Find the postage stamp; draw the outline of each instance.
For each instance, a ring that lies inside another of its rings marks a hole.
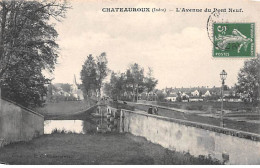
[[[214,23],[213,26],[213,57],[254,57],[255,55],[255,23]]]

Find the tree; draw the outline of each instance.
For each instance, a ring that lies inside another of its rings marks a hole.
[[[71,91],[71,84],[65,83],[61,83],[60,86],[61,87],[63,91],[70,93]]]
[[[36,69],[33,71],[29,69],[27,64],[26,68],[20,67],[10,70],[9,69],[8,73],[3,74],[8,76],[4,76],[4,81],[2,86],[3,90],[2,95],[7,98],[12,100],[22,105],[27,106],[35,107],[36,106],[41,106],[43,102],[44,104],[43,96],[47,96],[47,88],[43,85],[46,83],[50,83],[49,79],[45,79],[43,75],[39,72],[35,72],[40,71],[40,68]]]
[[[46,88],[44,89],[44,85],[51,81],[47,79],[41,74],[43,69],[48,70],[52,72],[58,56],[58,51],[57,53],[58,46],[55,41],[58,35],[53,24],[50,23],[50,18],[53,18],[59,21],[64,18],[67,10],[69,8],[66,2],[55,1],[12,1],[2,0],[0,3],[0,76],[0,87],[4,87],[3,94],[14,101],[18,96],[21,103],[28,105],[40,101],[40,97],[46,94]]]
[[[165,99],[166,95],[161,92],[157,92],[158,101],[162,101],[160,102],[165,101]]]
[[[142,92],[144,88],[143,85],[144,87],[144,69],[141,67],[136,63],[133,64],[132,63],[127,71],[127,83],[131,84],[132,86],[133,101],[135,101],[135,98],[138,97],[139,92]]]
[[[97,70],[97,65],[95,61],[93,56],[90,54],[87,58],[87,59],[83,65],[82,68],[80,75],[81,73],[81,78],[83,87],[88,97],[92,96],[92,94],[93,90],[95,92],[97,88]]]
[[[100,98],[101,94],[101,90],[103,83],[104,80],[108,74],[109,70],[107,66],[108,61],[107,63],[106,53],[104,52],[100,54],[100,55],[96,57],[96,62],[94,58],[91,54],[90,54],[82,67],[81,74],[81,78],[83,86],[84,89],[88,96],[92,96],[92,92],[95,92],[95,96],[99,98]]]
[[[114,99],[119,99],[124,100],[124,92],[126,91],[125,88],[125,84],[126,80],[125,75],[124,73],[116,73],[112,71],[109,83],[105,83],[104,88],[104,90],[105,94],[113,98]]]
[[[145,83],[144,84],[146,88],[147,92],[147,94],[153,91],[156,86],[158,82],[158,80],[156,80],[153,76],[153,72],[152,67],[151,69],[149,66],[147,75],[144,79]],[[148,100],[148,97],[147,98]]]
[[[113,89],[112,85],[108,82],[107,81],[104,85],[104,86],[103,90],[105,95],[110,97],[114,97],[112,95],[112,89]]]
[[[259,102],[259,92],[260,86],[259,88],[260,80],[260,54],[257,54],[257,57],[253,59],[245,61],[244,64],[243,68],[241,68],[239,73],[238,74],[238,82],[235,87],[237,92],[243,94],[244,96],[245,101],[251,101],[255,104],[257,105]]]
[[[158,81],[154,78],[152,76],[152,69],[150,68],[147,74],[147,76],[144,75],[144,68],[143,68],[136,63],[131,65],[130,65],[127,70],[123,73],[117,73],[113,72],[111,73],[110,82],[105,84],[104,90],[105,94],[109,96],[117,99],[126,100],[131,100],[135,101],[139,93],[141,94],[142,93],[147,90],[152,91],[155,87]]]
[[[97,83],[96,81],[97,85],[98,97],[102,96],[101,95],[101,90],[102,84],[104,80],[108,74],[109,70],[107,66],[108,60],[107,62],[106,53],[104,52],[102,53],[98,56],[97,57],[97,67],[96,65],[97,69],[96,71],[97,77]]]

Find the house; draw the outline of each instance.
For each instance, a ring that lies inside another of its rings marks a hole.
[[[198,90],[194,90],[196,91],[191,92],[191,95],[194,97],[199,97],[200,96],[200,92]]]
[[[186,93],[183,92],[181,95],[182,100],[188,100],[190,96]]]
[[[200,96],[200,92],[198,90],[194,90],[196,91],[191,92],[191,97],[189,98],[189,102],[196,102],[203,101],[202,97],[201,99]]]
[[[162,93],[165,95],[167,95],[166,89],[162,89]]]
[[[70,96],[70,93],[63,91],[63,96],[68,97]]]
[[[168,101],[172,101],[173,102],[177,101],[177,97],[178,97],[177,93],[173,92],[174,93],[170,93],[165,99]]]
[[[57,87],[55,92],[55,90],[54,89],[53,94],[54,95],[59,95],[57,96],[63,95],[64,92],[63,91],[61,87]]]
[[[203,95],[202,93],[202,97],[210,97],[211,95],[210,91],[208,89]]]

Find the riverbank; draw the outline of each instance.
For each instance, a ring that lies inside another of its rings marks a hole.
[[[54,102],[56,103],[49,102],[43,107],[35,109],[36,111],[44,116],[45,120],[48,119],[75,119],[75,115],[77,120],[79,118],[85,119],[85,117],[79,116],[81,114],[88,110],[96,104],[97,103],[90,99],[89,100],[75,101],[66,101]]]
[[[168,150],[160,146],[147,141],[143,138],[127,134],[112,133],[100,134],[95,133],[91,134],[69,134],[55,133],[48,135],[44,135],[29,142],[22,142],[9,145],[1,148],[0,157],[0,161],[10,164],[22,164],[26,165],[33,164],[37,165],[41,164],[45,165],[52,164],[59,164],[81,165],[88,164],[99,165],[110,165],[112,164],[121,165],[164,164],[220,164],[204,157],[196,158],[188,154],[185,154]]]
[[[220,124],[220,118],[219,114],[206,113],[202,111],[197,111],[179,110],[171,107],[161,106],[156,106],[159,108],[158,115],[176,119],[186,120],[199,123],[212,125],[215,126],[219,126]],[[225,129],[226,128],[231,128],[229,129],[239,130],[252,133],[260,134],[260,125],[259,114],[253,115],[250,113],[246,114],[236,113],[231,113],[224,115],[223,119]],[[146,104],[138,103],[128,102],[127,101],[128,105],[135,107],[135,110],[140,110],[146,112],[147,112],[150,105]]]

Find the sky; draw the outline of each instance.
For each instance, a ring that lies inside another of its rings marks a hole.
[[[138,0],[126,1],[114,0],[101,0],[97,1],[84,0],[69,1],[72,7],[68,12],[66,18],[60,23],[55,24],[59,35],[57,42],[60,46],[60,55],[54,73],[49,75],[54,78],[53,83],[72,83],[74,74],[80,84],[80,72],[83,64],[89,54],[96,56],[103,52],[107,52],[108,66],[111,70],[118,72],[124,72],[131,63],[137,63],[147,70],[149,66],[153,69],[154,77],[159,80],[157,88],[161,89],[166,87],[178,87],[217,86],[221,85],[219,74],[224,68],[228,74],[226,84],[230,86],[237,82],[237,75],[246,58],[213,58],[212,53],[213,45],[208,37],[207,26],[207,20],[211,13],[179,13],[175,12],[175,8],[216,8],[220,9],[225,8],[243,8],[243,13],[221,13],[219,18],[223,22],[252,22],[259,23],[260,13],[260,2],[244,1],[219,1],[216,5],[214,1],[200,0],[202,1],[174,1],[164,0],[159,2],[151,0],[142,1]],[[113,13],[102,12],[102,8],[117,8],[115,7],[146,8],[165,8],[167,12],[149,13]],[[256,26],[256,44],[258,44],[259,31],[260,27]],[[255,49],[259,52],[259,44]]]

